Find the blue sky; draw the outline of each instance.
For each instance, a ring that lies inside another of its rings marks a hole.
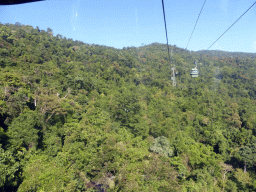
[[[0,22],[5,24],[18,22],[45,30],[49,27],[53,30],[54,35],[60,34],[68,38],[82,41],[86,43],[104,45],[117,48],[121,48],[129,46],[139,46],[156,42],[161,43],[166,43],[165,32],[161,0],[47,0],[42,2],[29,3],[25,4],[0,7]],[[239,17],[254,3],[254,0],[207,0],[198,23],[188,47],[188,49],[194,51],[206,49]],[[164,0],[165,6],[169,43],[185,49],[204,0]],[[240,21],[229,30],[210,50],[238,51],[243,52],[256,52],[256,5],[242,17]]]

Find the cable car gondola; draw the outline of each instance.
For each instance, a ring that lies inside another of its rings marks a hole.
[[[198,69],[197,68],[197,61],[195,61],[196,67],[191,69],[191,73],[190,74],[192,78],[198,77],[199,73]]]

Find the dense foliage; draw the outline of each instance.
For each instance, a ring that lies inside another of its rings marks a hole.
[[[217,55],[200,52],[189,52],[174,45],[172,61],[176,66],[177,86],[173,88],[171,66],[168,60],[166,45],[155,43],[146,46],[117,49],[104,46],[92,45],[66,38],[59,34],[55,36],[49,27],[46,31],[17,23],[0,25],[0,187],[1,191],[206,191],[256,191],[256,117],[255,86],[256,62],[255,55],[247,57],[240,53],[236,55],[228,53]],[[199,77],[192,79],[189,74],[195,60],[198,60]]]

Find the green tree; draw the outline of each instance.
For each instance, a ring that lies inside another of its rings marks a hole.
[[[8,27],[4,26],[3,25],[0,29],[0,36],[4,41],[12,43],[13,39],[14,39],[11,31]]]
[[[22,113],[16,118],[15,118],[11,124],[8,129],[7,134],[11,139],[10,140],[11,143],[14,148],[18,149],[21,147],[30,148],[34,146],[38,147],[38,148],[42,147],[42,125],[41,121],[40,116],[36,111],[27,110]]]
[[[41,155],[43,156],[37,156],[31,157],[27,166],[25,167],[23,175],[24,179],[20,186],[19,185],[18,191],[23,192],[32,190],[41,191],[73,191],[76,189],[77,183],[75,180],[73,180],[75,174],[74,171],[75,171],[72,167],[72,162],[69,162],[69,160],[61,155],[51,160],[47,156]]]
[[[15,154],[14,154],[9,150],[5,150],[3,149],[1,143],[0,146],[0,187],[1,191],[7,190],[7,189],[11,190],[15,190],[18,184],[19,174],[17,173],[19,172],[21,167],[19,161],[18,162],[15,158]]]
[[[237,158],[241,160],[250,167],[254,166],[255,168],[256,164],[255,166],[256,160],[256,145],[254,142],[253,144],[249,144],[244,146],[240,148],[239,149],[238,153],[236,154]]]
[[[170,144],[167,138],[163,136],[159,136],[161,137],[156,138],[153,143],[151,147],[150,148],[151,151],[158,153],[165,156],[171,157],[173,155],[173,151],[170,146]]]

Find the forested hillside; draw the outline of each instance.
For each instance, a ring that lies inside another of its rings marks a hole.
[[[172,73],[166,45],[157,43],[139,47],[130,47],[119,49],[97,45],[92,45],[66,38],[59,34],[55,36],[50,28],[45,31],[30,26],[9,24],[0,26],[0,187],[1,191],[153,191],[215,191],[256,191],[256,104],[255,100],[256,90],[256,56],[242,57],[243,53],[215,55],[204,54],[204,52],[189,52],[174,45],[172,61],[176,66],[177,87],[172,86]],[[198,60],[199,78],[191,78],[190,72],[195,60]]]
[[[215,50],[204,50],[200,51],[193,52],[196,53],[207,55],[221,57],[228,57],[233,58],[237,57],[244,58],[256,58],[256,54],[254,53],[238,52],[230,52]]]

